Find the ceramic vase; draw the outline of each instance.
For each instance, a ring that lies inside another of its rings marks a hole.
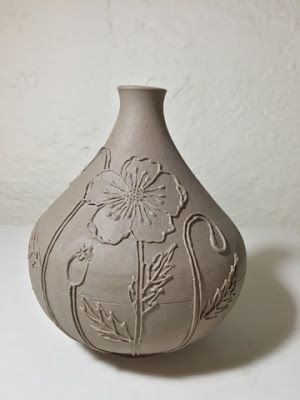
[[[238,229],[195,177],[178,152],[168,132],[163,114],[164,89],[139,86],[119,86],[120,111],[114,128],[105,145],[82,172],[38,220],[31,235],[29,246],[30,275],[34,292],[40,304],[51,320],[67,335],[94,350],[136,356],[176,351],[207,335],[229,312],[238,296],[245,276],[246,256],[244,244]]]

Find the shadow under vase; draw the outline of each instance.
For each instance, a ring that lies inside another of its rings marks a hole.
[[[292,297],[288,290],[279,280],[278,273],[282,262],[288,255],[286,251],[276,248],[266,248],[257,252],[249,253],[248,258],[248,269],[244,287],[235,307],[222,323],[207,337],[177,352],[157,355],[144,358],[122,357],[115,355],[97,353],[85,347],[92,356],[100,360],[111,364],[120,369],[130,370],[137,373],[170,377],[187,376],[215,372],[239,367],[248,364],[265,356],[274,351],[288,339],[294,329],[296,317],[296,307]]]

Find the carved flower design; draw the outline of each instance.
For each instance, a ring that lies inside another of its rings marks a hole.
[[[178,216],[186,201],[187,194],[174,175],[162,171],[161,165],[146,158],[140,159],[135,156],[125,162],[119,174],[111,170],[105,170],[96,176],[89,184],[86,193],[85,199],[87,203],[98,207],[97,211],[89,224],[89,229],[92,235],[97,237],[103,243],[117,244],[132,233],[136,240],[147,242],[163,242],[167,234],[174,231],[173,218]]]
[[[76,252],[75,254],[76,258],[80,261],[90,261],[92,257],[93,246],[89,246],[84,243]]]
[[[79,248],[70,258],[67,265],[67,278],[71,286],[80,286],[84,282],[93,254],[93,246],[83,243]]]

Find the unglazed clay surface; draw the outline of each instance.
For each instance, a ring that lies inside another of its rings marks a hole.
[[[120,112],[115,126],[106,144],[80,175],[36,223],[29,244],[30,275],[35,293],[41,305],[53,322],[68,335],[95,350],[127,354],[134,356],[174,351],[204,336],[219,323],[233,305],[240,291],[245,274],[246,256],[243,241],[236,227],[196,179],[179,154],[168,133],[163,114],[164,89],[135,86],[120,86]]]

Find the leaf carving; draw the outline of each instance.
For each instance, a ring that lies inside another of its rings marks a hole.
[[[132,339],[128,331],[126,322],[120,322],[117,318],[112,311],[106,312],[103,308],[100,302],[88,300],[87,298],[83,297],[82,301],[84,314],[89,318],[92,323],[90,326],[105,339],[116,341],[131,343]]]
[[[129,286],[128,287],[128,292],[131,303],[135,311],[136,309],[137,296],[136,289],[136,282],[135,277],[133,274],[131,277],[131,282]]]
[[[160,252],[154,256],[150,263],[144,265],[144,281],[141,292],[142,300],[142,313],[145,314],[158,304],[157,300],[160,295],[164,292],[164,288],[166,284],[172,277],[169,273],[174,266],[171,262],[174,252],[177,246],[174,242],[165,252]],[[136,279],[133,275],[128,289],[129,297],[134,309],[136,310],[137,294],[136,286],[137,284]]]
[[[237,281],[237,275],[238,255],[234,252],[234,260],[232,265],[231,265],[229,273],[223,284],[221,288],[217,288],[213,297],[213,298],[208,301],[201,314],[201,319],[205,319],[207,320],[216,318],[219,314],[227,309],[232,301],[235,294],[236,285]]]
[[[41,267],[41,261],[38,240],[37,228],[35,227],[31,235],[28,250],[28,256],[29,262],[32,268],[35,268],[40,269]]]

